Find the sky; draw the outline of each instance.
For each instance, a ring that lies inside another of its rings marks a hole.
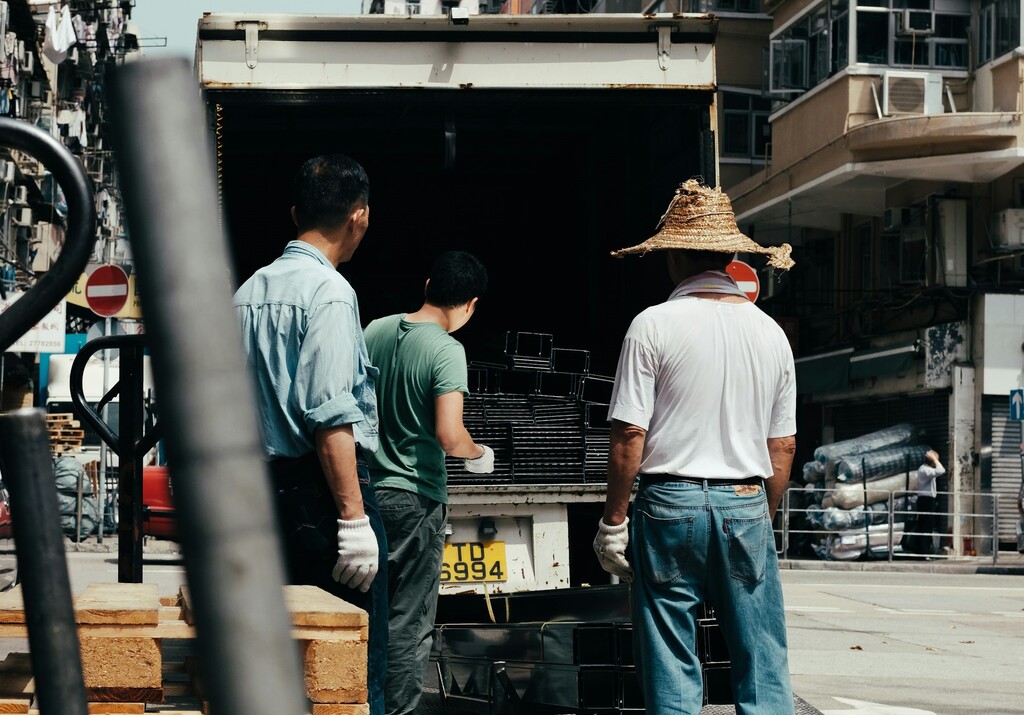
[[[362,0],[137,0],[129,21],[138,26],[143,45],[155,44],[144,38],[167,37],[167,47],[144,46],[144,55],[148,57],[181,56],[191,60],[194,56],[197,20],[206,12],[253,12],[315,14],[355,14],[361,12]]]

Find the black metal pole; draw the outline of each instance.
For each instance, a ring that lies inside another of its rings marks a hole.
[[[44,715],[88,715],[77,628],[75,622],[52,460],[44,411],[36,409],[24,409],[0,415],[0,465],[10,493],[13,527],[34,678],[40,713]]]
[[[138,451],[144,435],[142,395],[143,391],[143,345],[140,340],[120,348],[119,371],[120,390],[118,424],[118,546],[119,550],[118,567],[118,581],[124,583],[141,583],[143,579],[143,503],[142,455]]]
[[[212,712],[218,715],[296,715],[308,711],[302,688],[303,678],[283,598],[284,573],[282,551],[276,531],[270,484],[260,445],[255,401],[241,351],[239,329],[233,312],[227,248],[220,233],[214,155],[199,90],[186,60],[141,60],[116,69],[110,87],[114,136],[128,221],[151,348],[151,357],[180,525],[180,533],[196,622],[200,660]]]

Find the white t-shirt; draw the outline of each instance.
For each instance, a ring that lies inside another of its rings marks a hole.
[[[918,495],[924,496],[937,497],[937,492],[936,479],[945,474],[945,470],[943,466],[933,467],[927,464],[922,464],[917,471],[917,487],[916,491]]]
[[[647,429],[640,472],[645,474],[728,479],[772,476],[766,438],[795,435],[796,386],[793,353],[781,327],[752,303],[733,303],[683,296],[646,309],[633,320],[624,340],[616,373],[609,418]]]

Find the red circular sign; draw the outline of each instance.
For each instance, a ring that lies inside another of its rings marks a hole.
[[[115,265],[103,265],[94,270],[87,280],[85,288],[85,298],[88,305],[93,312],[102,317],[111,317],[120,311],[126,304],[128,297],[128,277],[122,268]]]
[[[760,285],[758,274],[751,266],[741,261],[733,260],[726,268],[726,272],[731,276],[738,286],[747,296],[751,302],[756,302],[759,295]]]

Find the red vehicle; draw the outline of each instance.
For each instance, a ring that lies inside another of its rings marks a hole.
[[[17,583],[17,561],[12,547],[10,551],[0,552],[0,591],[6,590]],[[0,539],[11,539],[13,536],[11,516],[9,505],[9,496],[1,477],[0,479]]]
[[[166,466],[152,466],[143,468],[143,531],[144,535],[175,540],[177,537],[177,529],[169,473]]]

